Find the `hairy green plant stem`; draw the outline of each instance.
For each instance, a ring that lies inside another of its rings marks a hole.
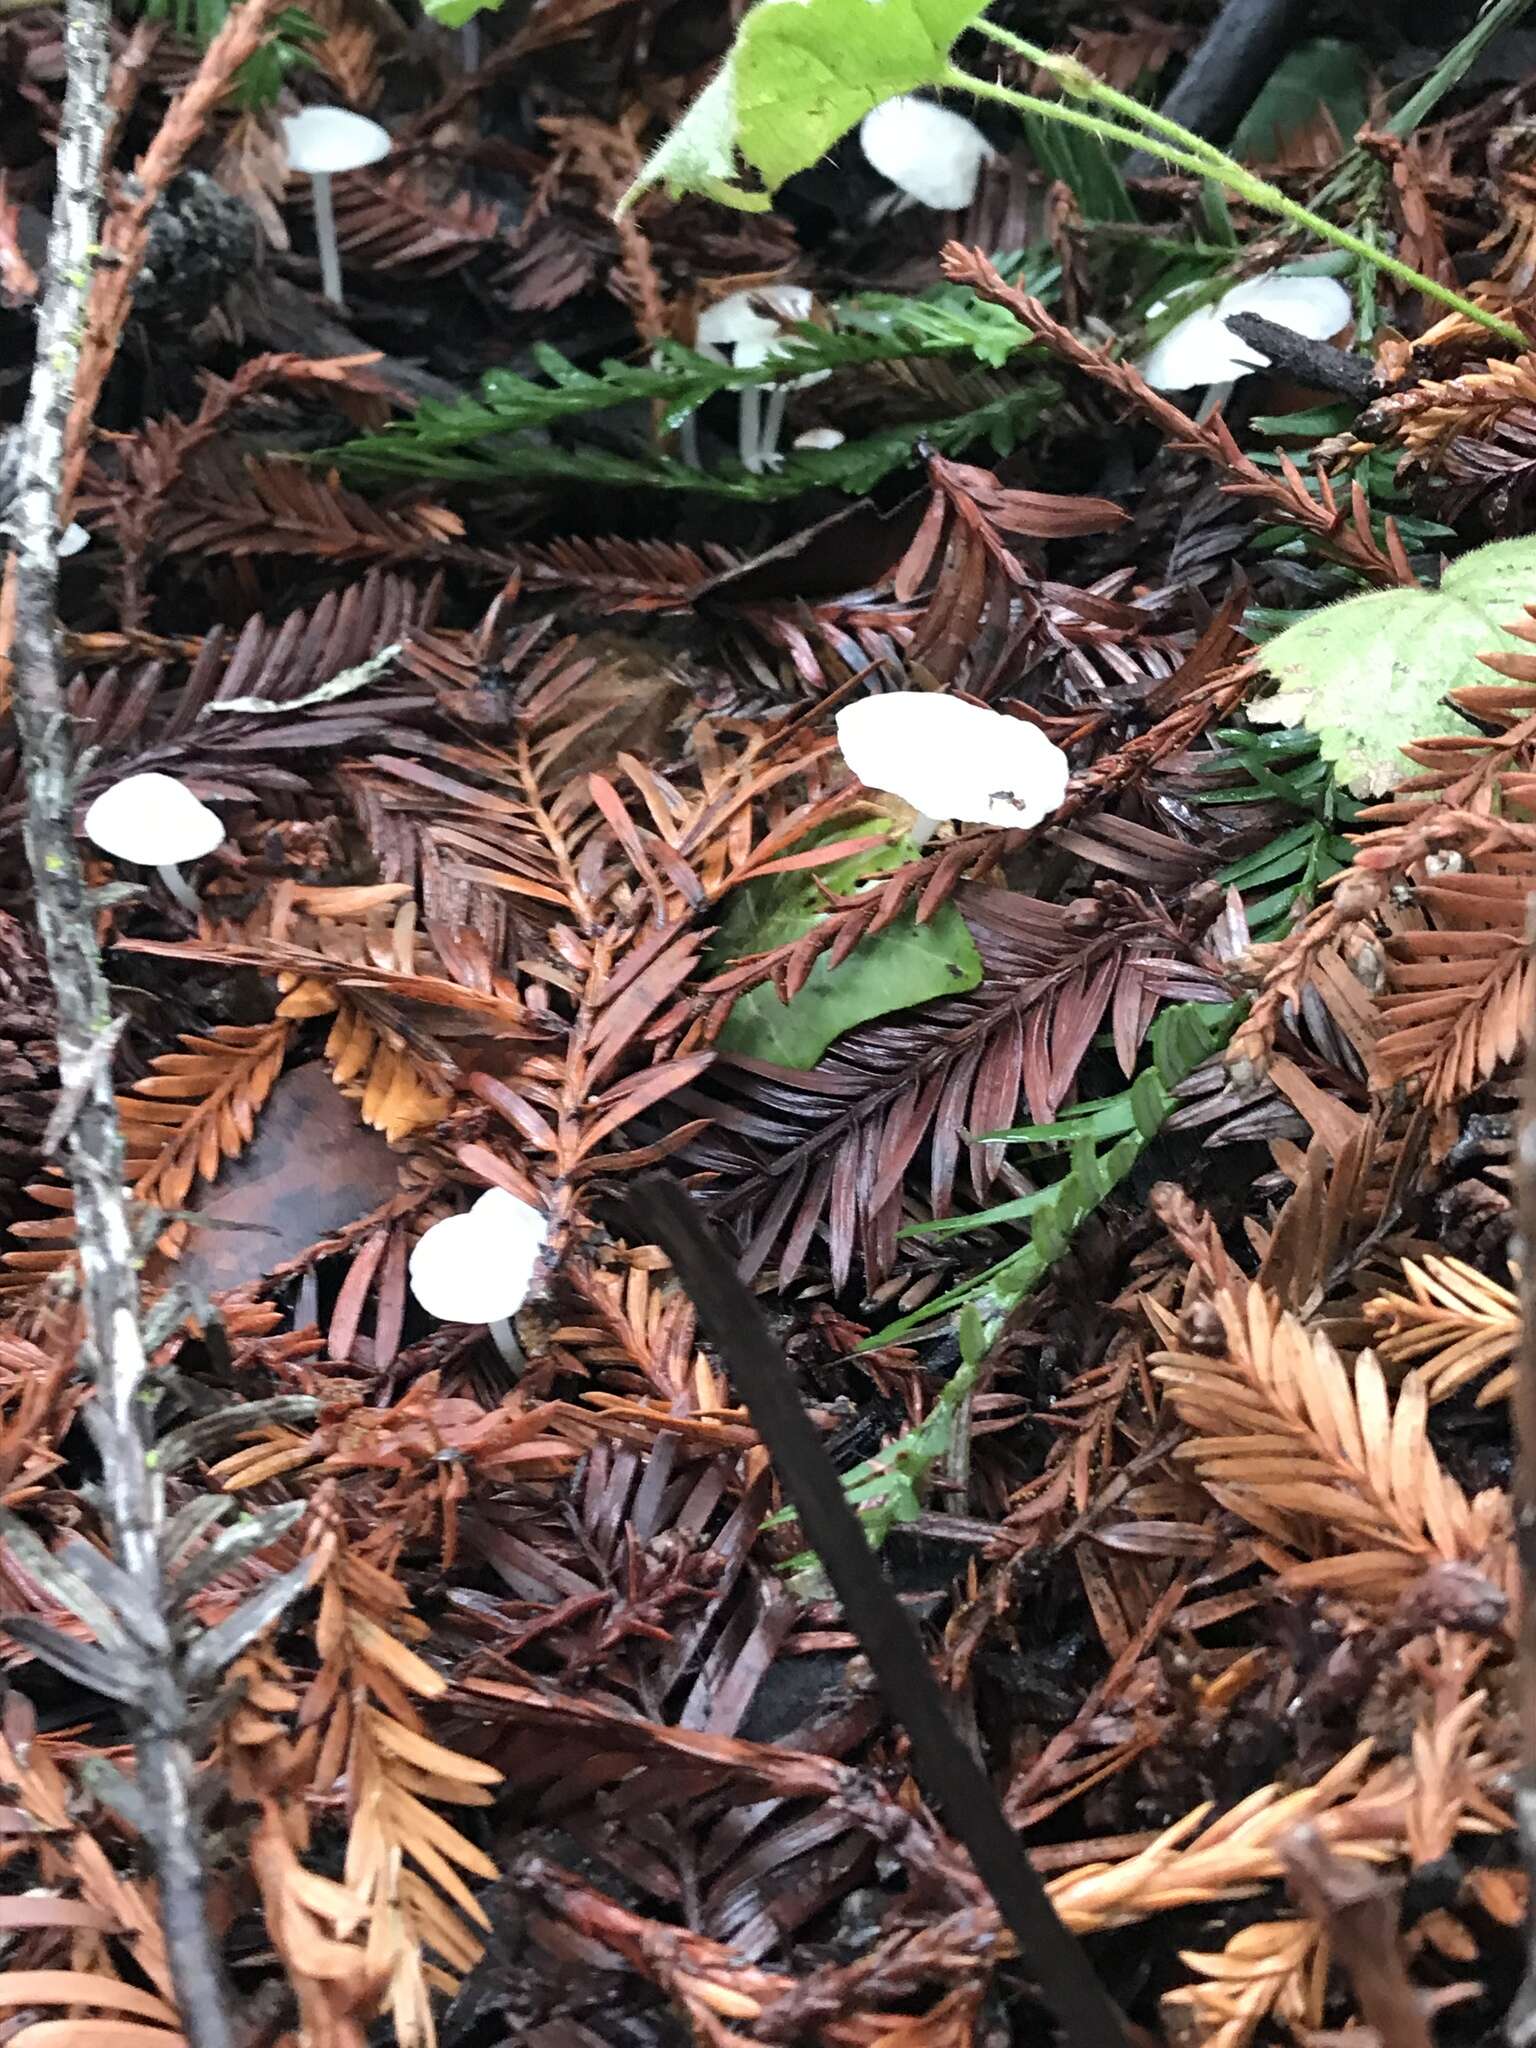
[[[1056,56],[992,24],[983,22],[980,29],[992,40],[1048,70],[1071,92],[1096,101],[1137,125],[1133,128],[1073,106],[1015,90],[950,65],[945,82],[950,86],[1028,114],[1097,135],[1100,140],[1147,150],[1189,175],[1216,180],[1251,205],[1301,228],[1492,331],[1504,340],[1524,348],[1529,344],[1522,331],[1357,235],[1311,211],[1207,141],[1095,77],[1085,66]]]

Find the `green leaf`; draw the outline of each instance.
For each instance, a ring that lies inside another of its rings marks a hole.
[[[501,6],[503,0],[424,0],[424,11],[429,18],[443,26],[453,28],[462,27],[478,13],[494,11]]]
[[[240,111],[258,111],[275,103],[290,69],[315,66],[316,61],[308,46],[324,41],[325,30],[298,6],[282,8],[269,23],[265,41],[236,71],[232,102]],[[195,42],[205,50],[223,28],[232,0],[128,0],[128,11],[152,20],[169,20],[178,36]]]
[[[1278,694],[1248,706],[1249,717],[1257,722],[1299,723],[1318,736],[1322,754],[1346,786],[1360,795],[1380,796],[1411,771],[1400,746],[1409,740],[1442,735],[1469,736],[1475,728],[1443,700],[1450,691],[1490,679],[1477,657],[1486,652],[1529,651],[1508,629],[1536,597],[1536,536],[1473,549],[1448,569],[1438,591],[1407,589],[1369,593],[1328,606],[1287,629],[1263,648],[1264,667],[1281,686]]]
[[[940,996],[967,992],[982,980],[982,962],[966,924],[951,903],[921,926],[910,912],[860,944],[834,969],[823,954],[802,989],[786,1006],[769,983],[748,991],[737,1000],[717,1042],[721,1050],[802,1071],[813,1067],[834,1039],[855,1026]],[[736,895],[704,958],[710,971],[719,972],[736,959],[769,950],[802,937],[822,920],[828,892],[845,895],[865,879],[915,858],[917,850],[904,838],[870,852],[849,856],[815,872],[798,870],[746,884]],[[830,828],[833,837],[847,837],[846,826]]]
[[[1270,76],[1241,123],[1231,145],[1232,154],[1243,160],[1267,161],[1278,155],[1285,141],[1310,125],[1320,105],[1332,116],[1342,139],[1347,143],[1366,118],[1366,61],[1359,48],[1334,38],[1318,38],[1287,53]]]
[[[646,190],[661,183],[675,196],[695,191],[742,210],[766,211],[775,192],[790,176],[816,162],[873,107],[890,98],[944,81],[951,44],[983,10],[974,0],[759,0],[744,17],[722,68],[646,165],[620,205],[627,208]]]

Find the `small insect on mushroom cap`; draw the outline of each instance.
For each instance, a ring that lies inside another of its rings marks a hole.
[[[502,1322],[520,1310],[527,1297],[548,1230],[544,1214],[502,1189],[492,1187],[469,1210],[431,1225],[414,1247],[409,1260],[410,1289],[421,1307],[440,1321],[474,1324]]]
[[[388,155],[393,144],[389,132],[379,124],[346,109],[324,106],[311,106],[281,121],[288,168],[308,176],[337,174],[369,165]]]
[[[938,692],[895,692],[859,700],[837,713],[838,740],[849,769],[867,786],[896,795],[924,817],[1009,828],[1035,824],[1060,807],[1071,772],[1067,757],[1035,725]]]
[[[100,794],[88,808],[83,821],[84,834],[103,851],[115,857],[150,866],[173,866],[201,858],[215,849],[226,837],[220,817],[174,777],[148,772],[127,777]]]
[[[873,168],[918,203],[940,211],[954,211],[971,205],[982,167],[994,152],[979,128],[960,113],[914,96],[902,95],[880,103],[865,116],[860,128],[860,146]]]

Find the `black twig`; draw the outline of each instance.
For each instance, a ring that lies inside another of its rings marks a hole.
[[[1263,356],[1271,367],[1304,383],[1341,394],[1359,410],[1377,394],[1373,367],[1365,358],[1327,342],[1309,339],[1274,321],[1252,312],[1224,315],[1224,323],[1230,332]]]
[[[633,1203],[648,1235],[666,1251],[748,1408],[787,1493],[873,1668],[891,1713],[907,1732],[916,1773],[969,1853],[1070,2048],[1125,2048],[1125,2024],[1074,1936],[1064,1926],[1006,1817],[994,1789],[957,1734],[920,1639],[872,1551],[814,1426],[802,1407],[788,1365],[759,1307],[677,1183],[660,1174],[639,1180]]]
[[[1352,1981],[1361,2014],[1382,2048],[1435,2048],[1423,2003],[1412,1982],[1398,1936],[1398,1889],[1372,1869],[1330,1847],[1315,1824],[1307,1823],[1294,1830],[1280,1845],[1288,1886],[1295,1900],[1326,1935],[1333,1954]]]
[[[197,2048],[230,2048],[232,2033],[216,1948],[206,1919],[201,1848],[192,1806],[193,1758],[187,1736],[190,1711],[173,1644],[158,1540],[164,1511],[161,1483],[148,1458],[151,1407],[140,1321],[135,1246],[125,1192],[124,1152],[105,1040],[113,1030],[109,994],[72,824],[75,778],[73,738],[66,706],[57,608],[58,520],[66,425],[77,382],[84,309],[97,240],[105,133],[109,14],[106,0],[67,0],[67,78],[58,151],[48,279],[16,464],[16,488],[8,520],[14,551],[13,693],[27,785],[25,833],[39,928],[56,1003],[58,1068],[71,1115],[62,1136],[75,1201],[85,1329],[82,1361],[95,1386],[87,1417],[101,1458],[105,1515],[117,1563],[131,1588],[132,1670],[124,1670],[141,1805],[158,1881],[167,1952],[185,2036]]]

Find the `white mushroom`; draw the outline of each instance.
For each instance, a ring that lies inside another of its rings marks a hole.
[[[60,559],[70,557],[80,552],[90,545],[91,536],[88,530],[77,522],[72,521],[59,536],[56,552]]]
[[[421,1236],[408,1259],[411,1291],[422,1308],[441,1321],[487,1325],[502,1357],[516,1367],[523,1359],[510,1320],[526,1301],[547,1234],[545,1215],[503,1189],[492,1186],[467,1211],[435,1223]]]
[[[324,297],[344,311],[340,265],[331,195],[331,176],[379,161],[389,153],[393,140],[382,126],[347,109],[316,105],[304,108],[298,115],[284,118],[282,124],[288,168],[312,178],[317,239]]]
[[[1071,771],[1066,755],[1032,724],[943,693],[906,691],[862,698],[839,711],[835,726],[845,762],[863,784],[898,796],[918,814],[910,836],[921,846],[942,818],[1006,828],[1034,825],[1060,807]]]
[[[964,115],[926,100],[904,94],[880,103],[865,116],[860,128],[860,146],[873,168],[901,190],[910,201],[941,211],[956,211],[972,204],[982,166],[994,153],[980,129]]]
[[[808,429],[797,436],[792,443],[793,450],[812,452],[830,452],[844,445],[846,437],[840,430],[829,426]]]
[[[1237,338],[1225,324],[1229,315],[1246,312],[1258,314],[1308,339],[1326,340],[1347,326],[1352,311],[1349,296],[1336,279],[1276,271],[1243,282],[1229,289],[1215,304],[1196,309],[1167,333],[1138,364],[1143,376],[1155,390],[1181,390],[1210,385],[1227,391],[1236,380],[1266,366],[1267,358]],[[1170,301],[1160,301],[1148,310],[1152,319],[1169,310]]]
[[[790,284],[732,293],[709,308],[699,318],[696,337],[700,351],[724,361],[727,348],[734,367],[758,368],[785,348],[784,325],[809,320],[813,302],[810,290]],[[770,401],[766,419],[762,407],[763,387],[751,386],[739,392],[739,453],[744,467],[753,475],[773,464],[789,391],[822,382],[831,372],[819,371],[769,388]]]
[[[198,898],[178,869],[180,863],[200,859],[215,849],[226,837],[222,820],[179,781],[164,774],[149,772],[128,776],[102,793],[87,809],[82,825],[88,839],[113,857],[156,868],[169,893],[196,917],[199,911]]]

